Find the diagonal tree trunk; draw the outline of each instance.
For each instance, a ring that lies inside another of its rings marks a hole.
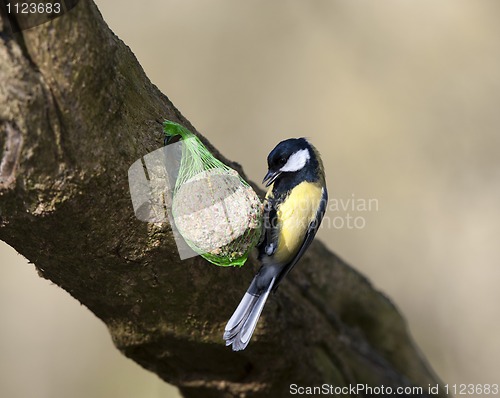
[[[169,118],[195,130],[167,98],[148,79],[130,49],[110,31],[93,2],[84,0],[68,13],[50,22],[16,33],[3,8],[0,29],[0,146],[0,238],[33,262],[40,275],[59,285],[86,306],[107,325],[116,345],[124,354],[170,383],[177,385],[185,397],[224,397],[228,396],[275,397],[289,395],[290,384],[347,386],[359,383],[375,386],[424,386],[423,395],[428,394],[428,385],[440,383],[413,343],[404,320],[389,299],[374,289],[368,281],[318,242],[314,243],[299,265],[268,304],[249,349],[236,354],[223,345],[222,334],[225,323],[247,287],[257,266],[251,264],[241,269],[217,268],[198,258],[180,262],[169,224],[142,223],[135,218],[128,189],[127,170],[134,161],[162,145],[162,121]],[[241,171],[238,165],[229,162],[207,143],[216,156]]]

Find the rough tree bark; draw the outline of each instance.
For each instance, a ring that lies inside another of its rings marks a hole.
[[[317,241],[267,305],[251,345],[242,353],[233,353],[222,341],[223,328],[246,288],[257,266],[251,263],[242,269],[217,268],[198,258],[180,262],[168,224],[145,224],[135,219],[128,190],[127,171],[132,162],[162,145],[162,121],[166,118],[177,121],[196,131],[167,98],[148,79],[130,49],[110,31],[93,2],[83,0],[69,13],[50,22],[19,33],[13,33],[3,11],[0,29],[0,127],[1,131],[0,200],[0,237],[33,263],[41,276],[54,282],[86,306],[107,325],[114,342],[121,352],[170,383],[177,385],[185,397],[276,397],[288,395],[290,382],[305,385],[366,383],[373,386],[427,386],[439,382],[411,339],[405,322],[389,299],[374,289],[368,281]],[[237,165],[224,158],[207,142],[214,154],[238,169]]]

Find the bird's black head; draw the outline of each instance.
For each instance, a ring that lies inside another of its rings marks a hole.
[[[281,142],[271,151],[267,158],[268,166],[268,172],[262,182],[267,182],[266,186],[270,185],[283,173],[292,173],[300,171],[313,160],[315,159],[315,153],[311,146],[305,138],[292,138]]]

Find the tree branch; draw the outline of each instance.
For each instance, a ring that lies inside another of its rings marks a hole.
[[[377,386],[425,386],[439,382],[416,348],[408,333],[406,323],[389,300],[374,289],[368,281],[316,241],[277,293],[269,302],[249,348],[236,354],[223,345],[222,335],[225,324],[247,287],[257,267],[254,262],[241,269],[218,268],[199,258],[180,262],[169,224],[145,224],[135,218],[128,190],[127,169],[134,161],[162,145],[162,121],[170,118],[196,131],[167,98],[148,79],[131,51],[110,31],[93,2],[84,0],[64,16],[20,33],[14,33],[3,10],[0,31],[0,121],[2,151],[0,169],[0,238],[34,263],[40,275],[59,285],[86,306],[107,325],[114,342],[124,354],[170,383],[177,385],[186,397],[250,396],[255,397],[283,396],[288,394],[290,384],[311,385],[329,383],[339,386],[361,383]],[[204,141],[215,156],[241,171],[238,166],[223,158],[208,142]]]

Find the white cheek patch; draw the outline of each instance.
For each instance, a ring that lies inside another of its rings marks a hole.
[[[310,154],[307,148],[298,151],[292,154],[289,158],[285,165],[279,171],[286,172],[294,172],[302,169],[310,158]]]

